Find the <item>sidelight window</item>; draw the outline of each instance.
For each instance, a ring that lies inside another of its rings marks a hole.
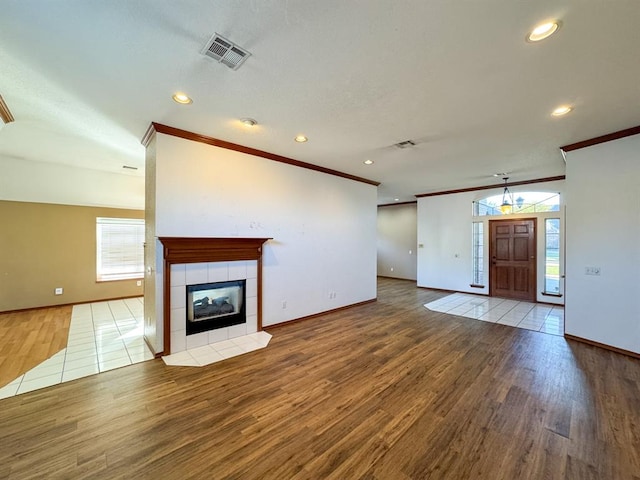
[[[544,292],[550,294],[560,294],[560,218],[550,218],[545,220],[545,281]]]
[[[472,222],[472,243],[473,249],[472,253],[473,273],[473,278],[472,282],[474,286],[484,286],[484,241],[483,222]]]

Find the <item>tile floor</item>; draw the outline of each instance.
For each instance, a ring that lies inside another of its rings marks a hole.
[[[467,317],[479,320],[532,330],[550,334],[562,336],[564,332],[564,307],[496,298],[462,293],[456,293],[424,305],[429,310]]]
[[[7,385],[0,389],[0,399],[16,395],[68,381],[151,359],[153,355],[143,340],[143,298],[136,298],[77,305],[73,307],[67,347]]]
[[[73,306],[67,347],[0,389],[0,399],[9,397],[144,361],[155,358],[143,339],[143,297],[78,305]],[[165,364],[175,366],[202,366],[266,347],[271,339],[271,335],[263,331],[163,357]]]
[[[162,357],[163,361],[168,365],[175,366],[203,366],[266,347],[272,336],[266,332],[262,331],[222,341]]]

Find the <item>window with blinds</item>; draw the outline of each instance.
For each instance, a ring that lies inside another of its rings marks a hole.
[[[99,217],[96,219],[97,237],[97,281],[107,281],[142,278],[144,274],[144,240],[145,232],[144,219],[111,218]]]

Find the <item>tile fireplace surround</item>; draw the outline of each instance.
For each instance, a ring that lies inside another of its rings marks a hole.
[[[161,237],[164,260],[163,314],[164,326],[164,347],[163,356],[237,337],[257,332],[262,330],[261,307],[262,246],[269,238],[203,238],[181,237]],[[246,279],[246,323],[186,336],[186,285]]]

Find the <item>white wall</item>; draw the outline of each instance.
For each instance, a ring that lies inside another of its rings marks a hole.
[[[135,209],[145,209],[145,181],[143,176],[123,174],[81,168],[46,162],[38,162],[22,159],[0,156],[0,199],[27,202]]]
[[[418,286],[423,287],[489,295],[489,280],[485,278],[484,288],[469,287],[472,282],[472,222],[481,220],[484,224],[485,277],[489,275],[488,255],[489,237],[488,220],[497,219],[537,218],[537,301],[560,304],[564,303],[564,297],[544,296],[540,293],[544,290],[544,218],[561,218],[561,225],[564,225],[562,207],[560,212],[501,216],[472,217],[472,202],[493,195],[502,194],[503,188],[499,187],[495,189],[482,190],[429,197],[418,198]],[[509,189],[515,197],[518,192],[535,191],[546,191],[554,193],[563,193],[565,181],[554,181],[514,187]],[[561,281],[560,292],[563,295],[563,285]]]
[[[214,237],[272,237],[263,250],[263,325],[267,326],[376,298],[376,209],[377,191],[375,186],[163,134],[157,134],[155,164],[155,236]],[[160,332],[162,320],[161,302],[156,301],[156,321]],[[157,272],[156,285],[162,285],[161,272]],[[162,252],[160,248],[157,253],[158,265]]]
[[[378,275],[402,279],[417,280],[417,204],[390,205],[378,207],[377,228],[378,241],[377,252],[377,269]]]
[[[567,173],[566,188],[567,222],[566,239],[567,243],[565,332],[569,334],[640,354],[640,134],[567,153]],[[600,276],[585,275],[585,267],[600,267]]]
[[[144,335],[146,339],[153,348],[155,353],[163,350],[163,334],[164,326],[162,321],[163,289],[162,275],[158,280],[157,273],[162,271],[163,265],[162,254],[157,252],[162,252],[162,247],[157,239],[155,223],[156,217],[156,137],[153,137],[146,148],[145,157],[145,245],[144,250],[145,270],[144,293]],[[160,315],[158,316],[158,305],[160,309]]]

